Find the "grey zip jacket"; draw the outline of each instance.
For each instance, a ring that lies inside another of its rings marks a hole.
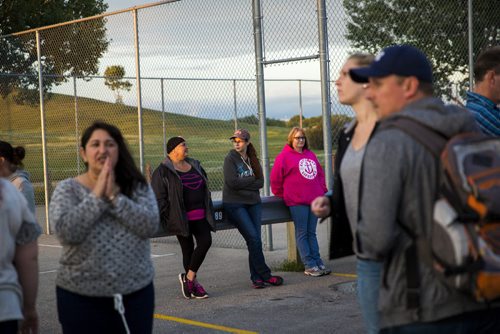
[[[30,181],[30,174],[24,170],[18,169],[9,176],[9,181],[23,194],[27,201],[30,210],[34,215],[36,208],[35,203],[34,190],[33,186]]]
[[[361,253],[368,258],[385,261],[379,300],[379,309],[381,313],[381,328],[390,327],[418,322],[430,322],[486,307],[484,304],[477,303],[471,298],[444,285],[434,271],[431,265],[424,263],[419,258],[420,305],[419,309],[407,309],[405,251],[411,244],[411,238],[403,230],[398,223],[402,224],[418,238],[430,239],[433,205],[437,192],[439,165],[437,159],[423,146],[401,130],[394,128],[381,129],[378,125],[367,145],[362,172],[362,188],[357,236]],[[454,106],[444,105],[441,100],[434,98],[425,98],[408,105],[400,112],[383,119],[380,123],[393,117],[409,117],[424,123],[448,136],[467,131],[479,131],[472,115],[464,109]]]

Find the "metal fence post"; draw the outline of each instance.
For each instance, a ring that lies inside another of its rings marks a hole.
[[[45,120],[44,99],[43,75],[41,55],[40,34],[38,30],[35,33],[36,37],[37,53],[38,70],[39,84],[40,116],[41,120],[41,130],[42,148],[43,164],[44,184],[45,206],[45,215],[46,233],[50,235],[50,226],[48,209],[49,207],[49,188],[51,184],[48,172],[47,148],[46,137],[46,127]]]
[[[133,9],[134,27],[134,36],[136,68],[136,80],[137,102],[138,119],[139,153],[139,161],[140,169],[144,174],[144,145],[143,130],[142,107],[142,98],[141,85],[140,64],[139,43],[138,24],[137,9]]]
[[[75,119],[75,136],[76,150],[76,154],[77,174],[79,175],[81,171],[80,168],[79,146],[79,132],[78,111],[78,107],[77,88],[76,77],[77,76],[73,75],[73,85],[74,99]]]
[[[263,190],[265,196],[269,196],[270,192],[269,187],[269,161],[267,147],[266,111],[265,108],[265,89],[263,63],[263,46],[262,19],[260,0],[252,0],[253,18],[254,39],[255,51],[256,73],[257,97],[261,145],[262,164],[264,177],[264,185]],[[272,234],[272,230],[271,226],[266,226],[267,250],[273,250]]]
[[[233,80],[233,96],[234,114],[234,122],[235,132],[238,128],[238,124],[237,109],[237,97],[236,84],[236,80]]]
[[[473,68],[474,64],[473,55],[473,7],[472,0],[468,0],[468,45],[469,51],[468,49],[469,61],[469,91],[472,91],[473,87]]]
[[[166,134],[165,109],[164,90],[164,79],[162,78],[160,79],[161,87],[161,93],[162,113],[162,123],[163,143],[163,151],[165,157],[167,155],[166,140]]]
[[[303,122],[303,111],[302,94],[302,80],[299,79],[298,81],[299,95],[299,127],[302,128]]]
[[[318,0],[317,4],[318,10],[318,29],[319,45],[320,67],[321,89],[323,124],[323,135],[325,159],[325,175],[327,187],[328,189],[332,189],[333,184],[332,153],[331,113],[330,81],[329,64],[328,38],[327,23],[325,0]]]

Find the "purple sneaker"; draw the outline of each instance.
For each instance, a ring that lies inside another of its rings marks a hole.
[[[191,292],[191,297],[198,299],[204,299],[209,297],[208,294],[200,283],[195,279],[193,283],[193,288]]]
[[[189,299],[191,298],[191,295],[194,288],[194,283],[186,278],[186,276],[184,273],[180,273],[178,277],[179,277],[179,281],[181,285],[181,290],[184,297],[184,298]]]
[[[284,281],[282,277],[278,276],[271,276],[269,279],[265,280],[264,281],[264,282],[274,286],[278,286],[283,284]]]

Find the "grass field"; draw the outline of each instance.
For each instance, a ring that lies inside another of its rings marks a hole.
[[[75,115],[75,102],[72,96],[55,95],[45,103],[45,130],[47,153],[47,161],[49,177],[52,184],[60,180],[77,175],[84,167],[77,154],[79,136],[84,129],[95,120],[100,119],[118,126],[126,138],[137,163],[139,162],[139,137],[137,108],[86,98],[79,98],[77,102],[77,115]],[[222,190],[222,168],[224,157],[232,147],[228,139],[234,131],[234,120],[225,121],[187,116],[166,112],[165,117],[166,137],[181,135],[186,138],[190,151],[190,156],[201,161],[208,174],[212,191]],[[16,146],[21,145],[26,148],[25,169],[31,173],[37,194],[37,200],[43,202],[43,163],[40,109],[36,106],[23,106],[15,104],[10,98],[4,99],[0,98],[0,139],[7,141]],[[155,168],[163,158],[163,147],[162,112],[143,108],[144,162]],[[289,129],[284,127],[267,126],[268,153],[271,164],[284,145]],[[241,123],[237,126],[246,128],[250,131],[255,148],[260,152],[260,142],[258,124]]]

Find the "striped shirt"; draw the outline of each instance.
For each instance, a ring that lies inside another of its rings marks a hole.
[[[482,132],[488,135],[499,137],[500,135],[500,109],[496,106],[494,102],[483,96],[479,94],[471,92],[467,92],[467,99],[466,108],[473,113],[476,120]]]

